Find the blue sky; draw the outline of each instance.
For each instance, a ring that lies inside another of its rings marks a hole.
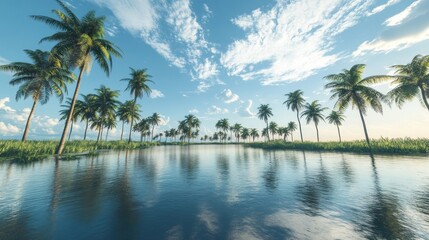
[[[296,121],[295,113],[288,111],[282,103],[285,99],[284,94],[299,89],[303,89],[307,101],[319,100],[324,106],[332,108],[334,103],[323,88],[325,75],[338,72],[357,63],[367,64],[365,75],[390,73],[390,65],[408,63],[417,54],[429,55],[429,0],[294,0],[290,1],[246,0],[203,0],[199,1],[183,0],[69,0],[65,3],[80,17],[91,9],[106,17],[106,37],[120,47],[125,55],[122,59],[115,59],[111,74],[108,78],[95,64],[90,74],[84,76],[80,93],[85,94],[92,92],[102,84],[122,92],[119,100],[124,101],[132,97],[125,91],[126,83],[118,80],[129,76],[129,67],[146,68],[153,77],[153,94],[139,101],[142,106],[144,117],[158,111],[165,119],[157,131],[177,126],[177,121],[192,112],[202,120],[201,134],[213,134],[215,122],[221,118],[228,118],[231,123],[240,123],[247,127],[263,128],[263,122],[255,118],[256,108],[261,104],[270,104],[274,114],[272,120],[284,126],[290,121]],[[1,43],[0,48],[0,64],[16,61],[28,61],[22,49],[38,49],[49,50],[52,45],[48,43],[37,43],[41,38],[53,33],[54,29],[31,19],[29,15],[51,15],[49,10],[58,8],[56,1],[4,0],[0,12]],[[366,118],[371,137],[428,137],[429,114],[417,100],[404,105],[402,109],[385,107],[383,115],[370,112]],[[15,101],[16,88],[8,84],[12,74],[0,72],[0,138],[20,138],[31,103],[31,99]],[[64,123],[58,120],[59,102],[54,96],[47,105],[38,105],[31,127],[30,139],[57,139]],[[346,112],[346,121],[342,127],[344,139],[363,139],[363,133],[358,113],[351,109]],[[320,127],[321,140],[336,140],[336,127],[323,122]],[[304,139],[315,140],[314,125],[304,125]],[[78,124],[72,138],[82,138],[83,124]],[[379,91],[387,92],[391,86],[387,83],[375,86]],[[114,129],[111,136],[116,139],[120,132]],[[69,93],[73,91],[75,85],[69,85]]]

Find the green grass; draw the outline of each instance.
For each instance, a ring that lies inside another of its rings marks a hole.
[[[17,140],[0,140],[0,160],[15,160],[25,162],[38,160],[55,155],[55,150],[58,144],[58,141],[28,141],[24,143]],[[120,150],[127,149],[140,149],[160,144],[156,142],[150,143],[152,142],[133,142],[129,143],[125,141],[112,141],[102,142],[98,144],[94,141],[71,141],[66,143],[64,152],[65,156],[75,153],[80,153],[95,154],[97,150],[108,149]]]
[[[277,139],[276,141],[266,142],[246,143],[245,146],[250,147],[274,150],[278,149],[285,150],[297,150],[320,151],[354,152],[355,153],[369,153],[371,152],[365,141],[361,140],[359,141],[341,142],[343,143],[335,142],[319,142],[321,143],[313,142],[285,142]],[[372,153],[377,154],[425,154],[429,153],[429,139],[412,139],[408,138],[400,139],[393,139],[384,138],[376,140],[372,140],[371,145]]]

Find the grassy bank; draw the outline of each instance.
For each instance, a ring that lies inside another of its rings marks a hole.
[[[284,150],[298,150],[321,151],[353,152],[356,153],[369,153],[370,151],[365,141],[354,141],[338,143],[340,142],[322,142],[318,143],[314,142],[287,142],[276,140],[278,141],[250,143],[246,143],[245,146],[256,148],[275,150],[277,149]],[[425,154],[429,153],[429,139],[383,139],[372,140],[371,144],[372,148],[372,153],[377,154]]]
[[[55,150],[58,144],[58,141],[28,141],[22,144],[20,141],[10,140],[0,140],[0,160],[9,160],[30,161],[42,159],[48,156],[52,156],[55,154]],[[109,141],[96,144],[96,141],[71,141],[66,143],[64,154],[79,153],[92,153],[98,150],[105,149],[113,149],[117,150],[128,149],[139,149],[152,146],[159,144],[155,142],[154,143],[146,142],[142,143],[138,142],[132,142],[129,144],[125,141]]]

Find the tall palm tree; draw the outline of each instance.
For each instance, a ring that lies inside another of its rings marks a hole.
[[[150,124],[148,118],[142,118],[138,123],[134,125],[133,130],[134,131],[139,132],[141,134],[140,141],[141,143],[143,140],[143,136],[147,136],[150,131]]]
[[[119,95],[119,91],[115,90],[111,90],[111,89],[103,85],[98,89],[96,89],[97,93],[95,96],[94,103],[96,107],[97,112],[98,112],[101,123],[99,122],[101,125],[98,130],[99,130],[99,133],[103,131],[103,127],[108,120],[110,118],[111,118],[115,117],[115,113],[118,106],[120,102],[116,99]]]
[[[311,103],[307,103],[304,107],[304,111],[302,112],[301,117],[305,117],[308,125],[312,120],[314,122],[316,130],[317,136],[317,140],[319,143],[319,136],[318,125],[320,121],[320,120],[324,121],[324,117],[323,113],[327,108],[320,105],[317,100],[316,100]]]
[[[66,83],[73,82],[73,77],[68,70],[64,69],[56,56],[49,52],[38,50],[24,50],[33,63],[15,62],[5,65],[0,66],[0,70],[14,72],[13,77],[9,83],[12,85],[20,85],[16,95],[16,100],[31,97],[33,101],[33,104],[31,110],[27,119],[25,129],[22,138],[22,142],[25,142],[29,131],[31,120],[38,102],[43,105],[43,104],[47,103],[51,95],[54,94],[62,100],[64,92],[67,92]]]
[[[97,17],[94,11],[90,11],[80,19],[68,8],[66,4],[58,0],[57,1],[61,9],[51,11],[57,16],[55,18],[37,15],[31,18],[42,22],[58,30],[58,32],[46,37],[42,38],[41,42],[47,41],[56,42],[52,51],[62,57],[70,68],[77,68],[79,72],[73,97],[69,116],[66,121],[62,134],[60,142],[57,149],[57,154],[61,155],[63,151],[67,133],[73,113],[81,82],[84,71],[89,72],[94,58],[105,74],[109,75],[110,69],[112,65],[112,56],[121,57],[120,50],[112,43],[105,39],[105,32],[104,27],[105,17]]]
[[[190,142],[190,140],[192,137],[193,133],[197,133],[199,129],[201,122],[196,116],[192,114],[187,114],[189,115],[186,115],[184,120],[183,121],[182,126],[184,123],[185,127],[184,128],[187,139],[188,137],[188,142]]]
[[[66,120],[69,114],[71,102],[71,98],[67,98],[66,103],[63,105],[60,106],[64,108],[59,111],[60,115],[60,120]],[[68,137],[68,139],[69,141],[73,130],[73,126],[75,122],[76,123],[79,117],[80,117],[79,114],[81,110],[78,108],[80,107],[77,103],[75,109],[75,110],[71,119],[71,126]]]
[[[256,128],[252,128],[251,130],[250,128],[250,135],[252,138],[253,143],[255,140],[255,138],[259,137],[259,134],[257,129]]]
[[[305,100],[303,95],[303,91],[301,90],[297,90],[284,95],[288,98],[287,99],[283,104],[286,104],[287,108],[293,110],[291,111],[296,111],[297,115],[297,119],[299,127],[300,132],[301,142],[303,142],[303,137],[301,124],[300,119],[300,111],[304,105],[305,104]]]
[[[342,141],[339,126],[341,126],[343,121],[344,121],[344,114],[342,112],[338,111],[332,111],[326,118],[330,124],[334,124],[336,125],[339,138],[340,144]]]
[[[291,121],[291,122],[288,123],[287,128],[289,129],[291,137],[291,141],[293,142],[294,141],[293,138],[293,133],[297,128],[297,127],[296,123]]]
[[[372,108],[375,112],[379,113],[383,112],[381,101],[384,97],[383,94],[372,88],[368,85],[378,82],[384,79],[377,76],[373,76],[362,79],[362,75],[365,68],[365,64],[359,64],[352,66],[351,70],[345,69],[340,73],[325,76],[325,79],[331,81],[325,85],[325,88],[329,89],[332,94],[331,99],[337,98],[335,106],[338,110],[343,111],[350,105],[357,108],[359,112],[363,127],[367,144],[370,146],[370,141],[364,117],[366,115],[368,106]]]
[[[76,103],[76,111],[78,116],[80,116],[81,120],[86,122],[85,130],[84,135],[84,140],[86,140],[87,132],[88,127],[91,120],[95,118],[97,114],[96,110],[96,106],[94,101],[95,99],[95,95],[93,94],[89,94],[85,95],[81,95],[83,98],[83,100],[77,100]]]
[[[216,123],[215,127],[223,132],[224,138],[226,141],[226,136],[229,129],[229,124],[228,119],[227,119],[223,118],[225,119],[221,119]]]
[[[275,135],[278,131],[278,124],[274,122],[270,122],[268,128],[269,132],[272,134],[272,138],[274,141]]]
[[[125,78],[120,81],[127,81],[128,83],[127,87],[124,91],[130,91],[130,93],[134,98],[134,105],[136,105],[137,99],[138,98],[142,98],[145,94],[148,95],[152,92],[150,88],[147,84],[150,82],[153,83],[153,81],[149,79],[152,77],[147,73],[147,69],[137,69],[130,68],[131,72],[130,74],[130,78]],[[134,119],[135,118],[131,117],[130,127],[129,138],[128,142],[131,142],[131,135]]]
[[[152,127],[151,135],[151,139],[153,139],[154,135],[153,136],[154,132],[154,127],[159,125],[160,121],[161,123],[161,118],[159,114],[158,113],[154,113],[149,117],[148,118],[149,123]]]
[[[236,138],[238,143],[239,143],[240,139],[240,135],[243,128],[241,124],[237,123],[232,126],[235,137]]]
[[[394,101],[400,108],[405,101],[409,101],[418,96],[426,108],[429,110],[428,93],[429,95],[429,56],[424,56],[418,55],[413,58],[411,63],[404,65],[397,65],[391,66],[396,70],[396,74],[393,76],[379,76],[380,80],[386,79],[393,79],[392,84],[396,86],[392,90],[388,92],[386,96],[389,100]]]
[[[123,138],[124,126],[125,123],[131,123],[132,119],[134,119],[138,121],[140,118],[140,112],[139,114],[140,109],[140,105],[138,104],[134,104],[134,101],[130,100],[125,102],[118,107],[118,111],[116,113],[120,121],[122,121],[122,127],[120,140],[122,141]],[[131,125],[130,128],[132,130]]]
[[[268,104],[261,104],[258,108],[258,112],[257,114],[259,119],[264,120],[266,124],[267,130],[268,128],[268,119],[273,116],[272,111]],[[268,137],[268,141],[270,141],[269,134],[266,136]]]
[[[250,132],[248,128],[242,128],[241,133],[241,138],[243,139],[244,143],[249,136],[250,136]]]

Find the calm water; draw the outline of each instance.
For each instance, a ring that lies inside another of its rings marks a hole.
[[[362,155],[294,151],[267,151],[236,146],[206,146],[173,146],[157,147],[139,151],[119,152],[106,152],[94,157],[86,157],[79,160],[57,162],[52,159],[27,165],[4,163],[0,165],[0,239],[226,239],[377,239],[429,239],[429,157],[388,157],[376,156],[375,159]]]

